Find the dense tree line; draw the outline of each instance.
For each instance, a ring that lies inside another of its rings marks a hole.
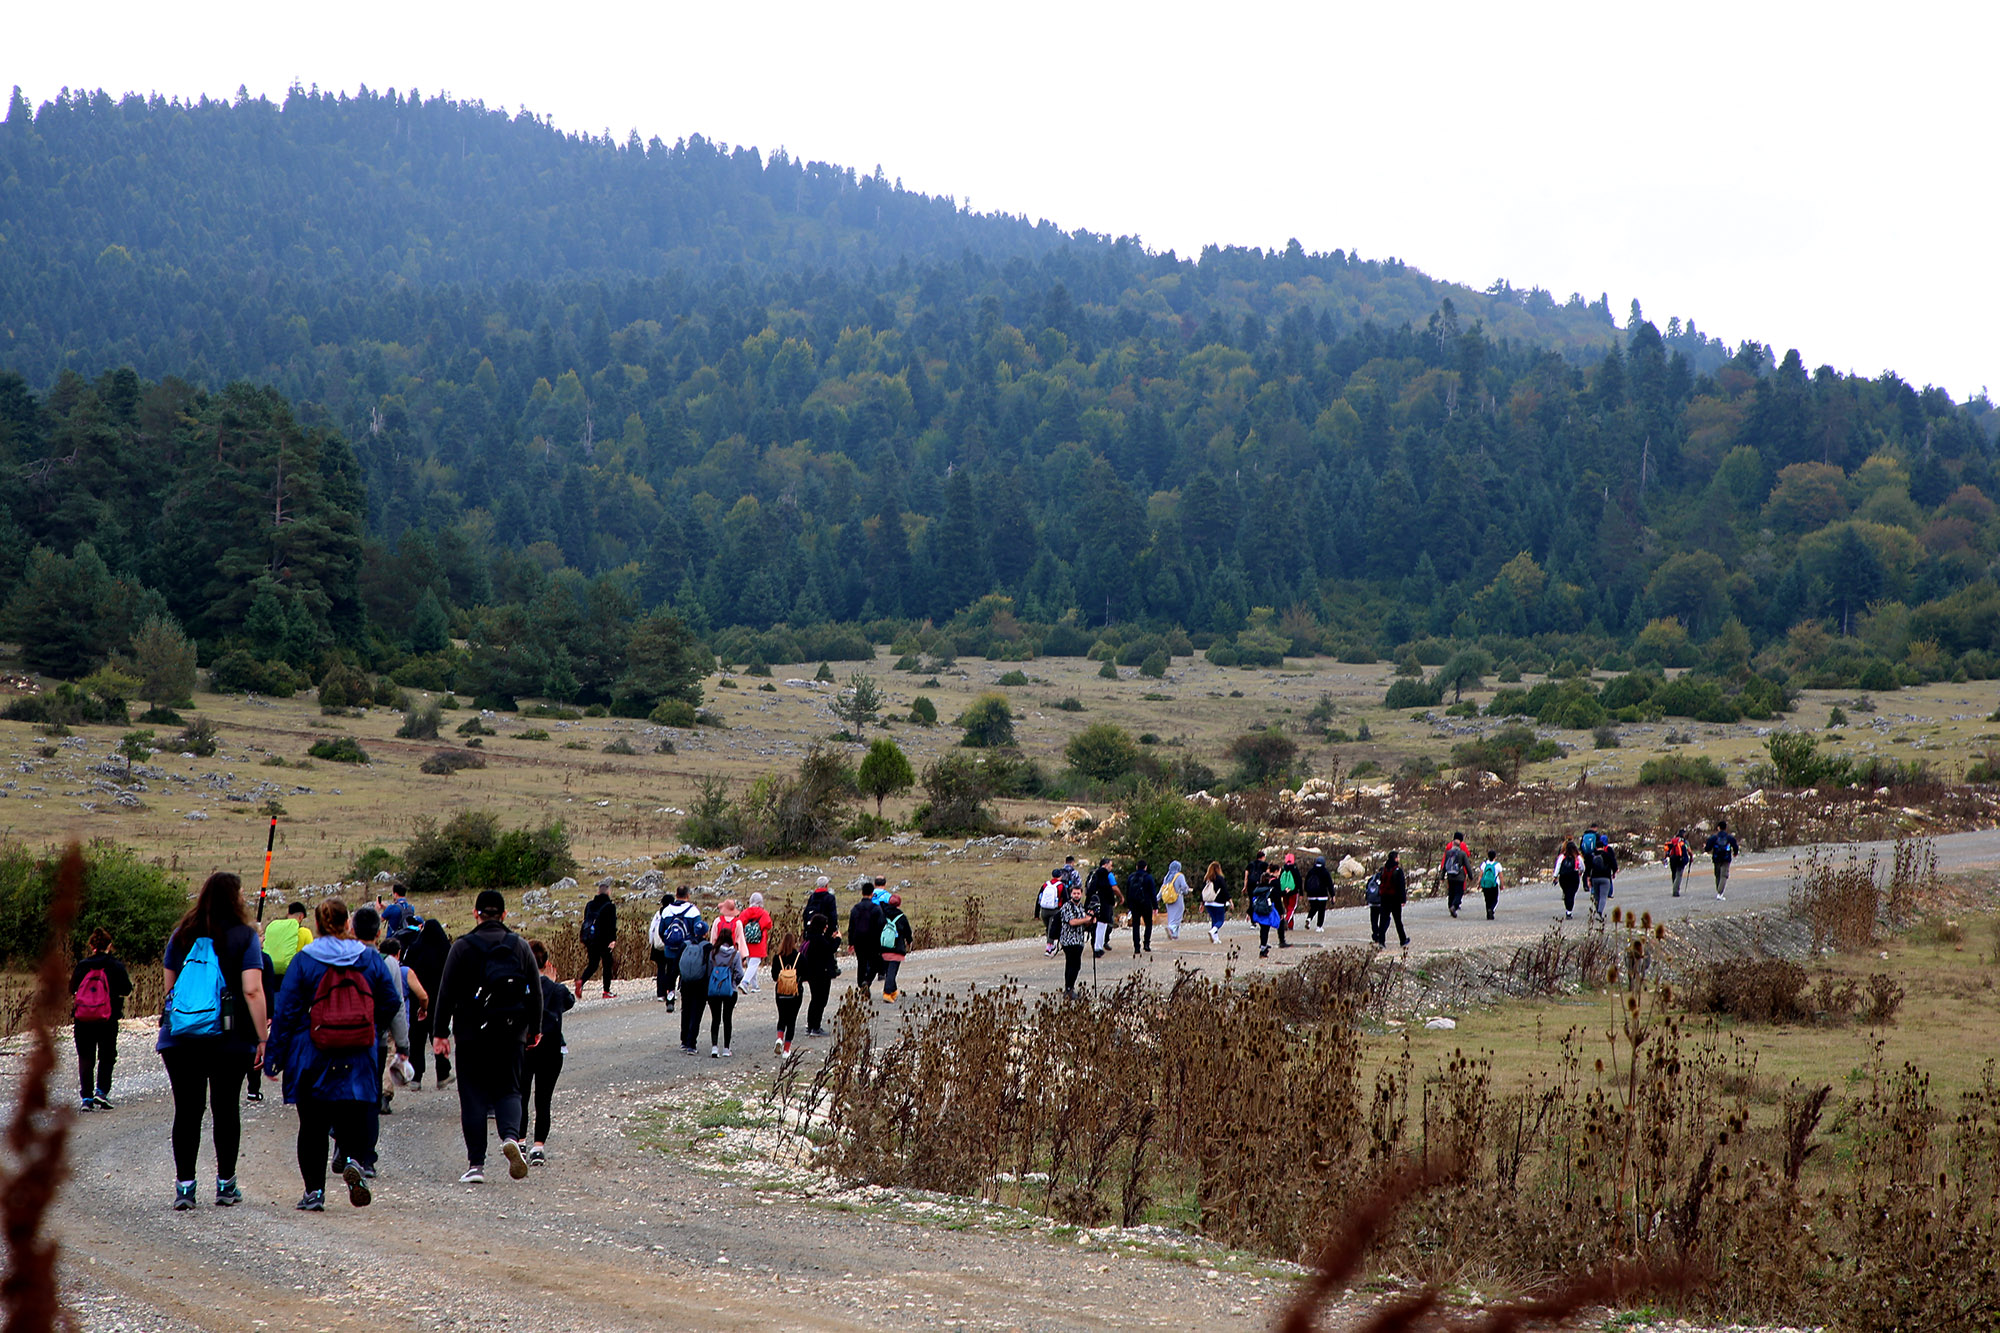
[[[0,175],[11,201],[0,295],[14,315],[0,337],[0,467],[16,479],[0,512],[0,590],[19,638],[81,578],[124,609],[59,658],[67,670],[164,609],[209,648],[317,669],[329,650],[473,691],[645,702],[628,657],[635,625],[693,627],[732,658],[831,657],[948,621],[958,651],[1211,651],[1255,662],[1289,651],[1432,655],[1428,641],[1481,638],[1502,657],[1654,660],[1850,680],[1871,666],[1905,678],[1996,667],[1994,412],[1888,375],[1863,380],[1631,313],[1620,330],[1603,300],[1441,284],[1396,261],[1280,250],[1208,250],[1194,261],[910,194],[886,180],[702,142],[617,144],[444,99],[295,92],[282,106],[70,95],[32,112],[17,95],[0,132]]]

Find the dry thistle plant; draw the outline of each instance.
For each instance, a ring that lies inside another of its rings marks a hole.
[[[45,1333],[72,1323],[61,1307],[57,1283],[57,1244],[44,1233],[44,1225],[66,1175],[65,1155],[71,1120],[69,1111],[51,1106],[48,1087],[56,1065],[54,1030],[62,1019],[68,993],[65,953],[84,887],[84,862],[80,845],[72,841],[59,865],[49,916],[50,934],[38,969],[31,1013],[33,1034],[7,1134],[8,1161],[0,1172],[0,1218],[4,1218],[8,1265],[0,1284],[0,1307],[4,1307],[6,1333]]]

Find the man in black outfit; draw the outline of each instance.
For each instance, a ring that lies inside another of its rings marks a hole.
[[[1134,956],[1151,952],[1150,939],[1154,914],[1157,906],[1158,883],[1150,873],[1146,862],[1142,860],[1137,862],[1124,891],[1126,907],[1131,911]]]
[[[848,942],[856,963],[856,984],[865,993],[869,992],[875,978],[882,971],[880,940],[883,918],[881,910],[875,899],[876,894],[886,895],[886,877],[877,875],[873,882],[874,893],[862,896],[850,910]]]
[[[609,884],[599,886],[598,892],[586,906],[581,927],[581,940],[588,952],[587,965],[574,983],[577,998],[582,999],[585,983],[602,967],[603,973],[602,999],[614,998],[611,987],[615,980],[616,966],[613,950],[617,931],[617,907],[610,895]]]
[[[494,1118],[512,1178],[524,1179],[529,1171],[522,1137],[524,1131],[521,1071],[524,1051],[540,1039],[543,1000],[534,959],[526,941],[504,925],[504,897],[488,888],[476,897],[477,927],[452,943],[437,993],[433,996],[434,1052],[441,1057],[451,1052],[446,1031],[456,1037],[461,1125],[468,1152],[468,1167],[460,1183],[483,1183],[488,1117]]]

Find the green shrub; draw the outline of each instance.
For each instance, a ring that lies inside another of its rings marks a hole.
[[[1137,749],[1128,732],[1112,723],[1100,722],[1086,727],[1069,741],[1065,748],[1065,757],[1073,770],[1097,781],[1110,782],[1123,777],[1132,771],[1140,759]]]
[[[954,723],[965,731],[960,745],[976,748],[998,747],[1012,744],[1014,738],[1012,709],[1003,695],[989,693],[978,697]]]
[[[696,794],[680,826],[679,835],[686,842],[705,849],[719,848],[740,843],[741,819],[730,797],[726,779],[715,773],[698,779]]]
[[[1162,649],[1156,649],[1139,663],[1139,673],[1143,678],[1162,679],[1171,665],[1169,655]]]
[[[494,729],[487,725],[480,716],[474,715],[461,723],[455,730],[456,734],[462,736],[491,736],[497,734]]]
[[[359,764],[372,762],[359,743],[351,737],[343,736],[335,738],[327,738],[315,742],[308,748],[309,757],[340,763]]]
[[[915,811],[914,820],[921,832],[929,836],[982,832],[991,826],[992,817],[985,805],[990,793],[987,775],[970,755],[950,754],[927,765],[922,776],[922,787],[926,798]]]
[[[551,739],[549,732],[543,729],[531,728],[522,731],[517,734],[516,739],[526,741],[545,742]]]
[[[433,740],[437,738],[442,721],[442,711],[438,703],[432,702],[409,710],[395,734],[397,738]]]
[[[639,753],[627,738],[619,737],[601,747],[601,752],[605,754],[618,755],[633,755]]]
[[[1178,859],[1189,872],[1190,883],[1198,883],[1202,869],[1211,861],[1241,867],[1261,844],[1257,829],[1231,821],[1223,805],[1200,805],[1171,790],[1149,789],[1125,805],[1126,821],[1113,844],[1114,855],[1145,859],[1155,876],[1163,874],[1168,862]]]
[[[1107,658],[1101,666],[1097,674],[1101,678],[1115,681],[1120,678],[1118,669],[1114,661]]]
[[[143,861],[134,850],[106,841],[94,841],[84,847],[84,896],[68,942],[73,955],[82,955],[89,933],[100,926],[112,934],[116,951],[127,960],[145,961],[160,957],[169,931],[189,905],[189,886],[170,877],[163,868]],[[38,858],[18,844],[0,844],[0,964],[29,965],[39,958],[48,941],[48,919],[60,853],[53,850]]]
[[[1008,671],[998,678],[997,684],[1004,687],[1024,686],[1030,683],[1026,674],[1017,669]]]
[[[210,689],[218,693],[256,693],[278,698],[291,698],[306,682],[285,663],[277,661],[260,661],[247,651],[238,649],[224,655],[210,666]]]
[[[1048,706],[1060,711],[1078,713],[1085,711],[1085,707],[1077,697],[1072,695],[1054,703]]]
[[[1399,677],[1392,682],[1385,695],[1384,706],[1393,709],[1402,709],[1434,707],[1442,702],[1443,687],[1419,678]]]
[[[186,724],[181,732],[166,743],[166,748],[177,753],[187,753],[204,758],[215,756],[219,745],[219,730],[212,720],[198,713]]]
[[[934,702],[926,696],[918,695],[913,700],[908,720],[914,724],[924,726],[935,726],[937,722],[937,710]]]
[[[428,817],[418,818],[417,833],[401,857],[405,881],[415,893],[446,893],[485,888],[507,888],[551,883],[576,869],[565,827],[559,819],[538,829],[524,828],[501,831],[496,815],[485,811],[461,811],[441,827]]]
[[[1276,727],[1244,734],[1233,740],[1224,755],[1237,766],[1231,780],[1235,787],[1250,788],[1271,785],[1290,779],[1297,754],[1297,743]]]
[[[553,720],[570,721],[580,720],[583,715],[580,710],[562,705],[548,704],[536,704],[522,710],[520,715],[524,717]]]
[[[679,699],[664,699],[654,707],[648,716],[648,721],[655,725],[678,728],[691,728],[697,725],[697,711],[695,706]]]
[[[419,771],[424,774],[449,776],[463,769],[482,769],[487,766],[483,756],[468,750],[441,750],[426,758],[419,766]]]
[[[365,881],[372,881],[375,875],[385,870],[395,870],[401,867],[400,859],[383,847],[377,845],[369,848],[360,855],[354,864],[350,877]]]
[[[1671,754],[1643,762],[1640,768],[1638,780],[1641,786],[1672,786],[1685,785],[1711,787],[1727,786],[1726,773],[1709,757],[1680,754]]]

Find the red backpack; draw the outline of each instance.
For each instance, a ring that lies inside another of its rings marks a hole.
[[[112,998],[107,973],[102,967],[95,967],[85,974],[74,996],[74,1018],[78,1021],[108,1021],[113,1015]]]
[[[372,987],[365,973],[356,966],[329,966],[317,983],[309,1011],[309,1035],[314,1046],[321,1051],[344,1052],[373,1050],[378,1040]]]

